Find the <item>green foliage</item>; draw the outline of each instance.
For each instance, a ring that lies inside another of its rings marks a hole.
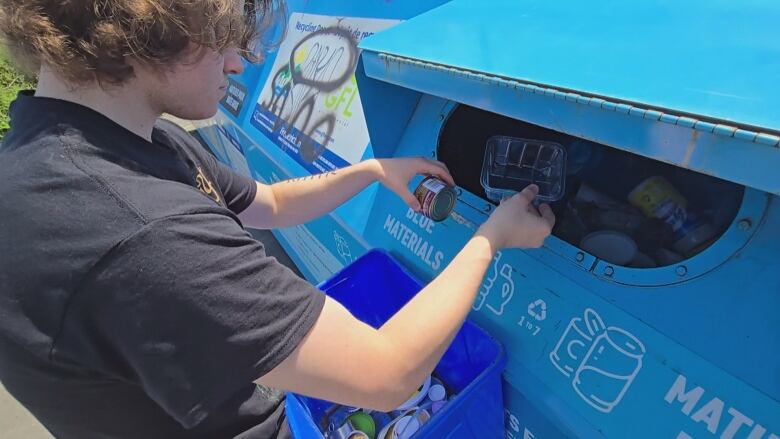
[[[11,60],[7,58],[5,54],[0,51],[0,141],[9,128],[9,105],[16,97],[18,91],[26,89],[32,89],[36,86],[34,82],[16,70],[12,64]]]

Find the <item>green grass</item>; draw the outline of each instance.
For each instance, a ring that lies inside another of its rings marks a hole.
[[[1,50],[0,53],[0,141],[9,129],[9,105],[16,97],[19,90],[27,89],[31,89],[35,87],[34,82],[27,78],[16,70],[11,62]]]

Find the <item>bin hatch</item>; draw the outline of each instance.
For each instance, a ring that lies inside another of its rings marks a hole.
[[[664,0],[583,2],[579,1],[499,0],[487,3],[470,0],[455,0],[362,41],[364,72],[371,78],[520,119],[774,193],[780,193],[780,182],[775,176],[780,157],[780,141],[780,90],[775,83],[780,74],[780,28],[775,22],[780,13],[780,3],[752,0],[737,2],[702,0],[671,2]],[[645,127],[645,132],[616,123],[614,119],[596,121],[571,107],[579,104],[660,122],[678,129],[672,134]],[[519,89],[559,100],[558,107],[542,106],[516,92],[512,101],[508,96]],[[692,131],[712,133],[707,143],[718,143],[708,151],[678,137],[695,135]],[[769,163],[766,170],[732,171],[742,158],[744,164]],[[746,151],[718,155],[724,142],[744,146]],[[678,150],[659,151],[659,136],[673,140]],[[623,131],[620,137],[609,139],[604,130]],[[602,132],[590,128],[595,124],[602,124]],[[642,143],[656,142],[654,146],[636,146]]]
[[[365,40],[363,50],[392,54],[412,59],[551,86],[739,124],[780,131],[780,90],[775,83],[780,75],[780,27],[775,23],[780,13],[780,3],[752,0],[738,2],[703,0],[680,2],[653,0],[634,2],[615,0],[597,2],[530,0],[498,0],[490,2],[456,0]]]

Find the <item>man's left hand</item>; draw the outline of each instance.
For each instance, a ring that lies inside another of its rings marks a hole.
[[[448,169],[444,163],[422,157],[414,157],[412,158],[397,158],[375,159],[378,165],[379,174],[378,178],[381,183],[396,194],[407,203],[408,206],[417,212],[421,211],[421,206],[419,202],[409,190],[409,182],[417,175],[434,176],[442,180],[452,186],[456,185]]]

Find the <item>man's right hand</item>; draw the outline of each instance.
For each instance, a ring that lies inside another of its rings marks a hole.
[[[509,198],[503,200],[486,222],[479,229],[477,234],[486,237],[491,243],[495,250],[506,248],[536,248],[541,247],[546,237],[549,236],[555,223],[555,217],[549,205],[543,204],[537,209],[532,203],[539,190],[536,185],[530,185],[520,192]]]
[[[442,272],[379,329],[374,329],[352,316],[348,310],[331,298],[327,298],[320,316],[310,331],[293,352],[274,369],[258,379],[257,383],[348,405],[389,411],[394,409],[409,397],[432,371],[455,336],[471,308],[486,271],[498,249],[505,247],[540,247],[552,228],[555,219],[549,206],[542,205],[538,211],[531,203],[539,190],[535,187],[531,187],[504,201]],[[364,286],[368,295],[372,294],[369,286]]]

